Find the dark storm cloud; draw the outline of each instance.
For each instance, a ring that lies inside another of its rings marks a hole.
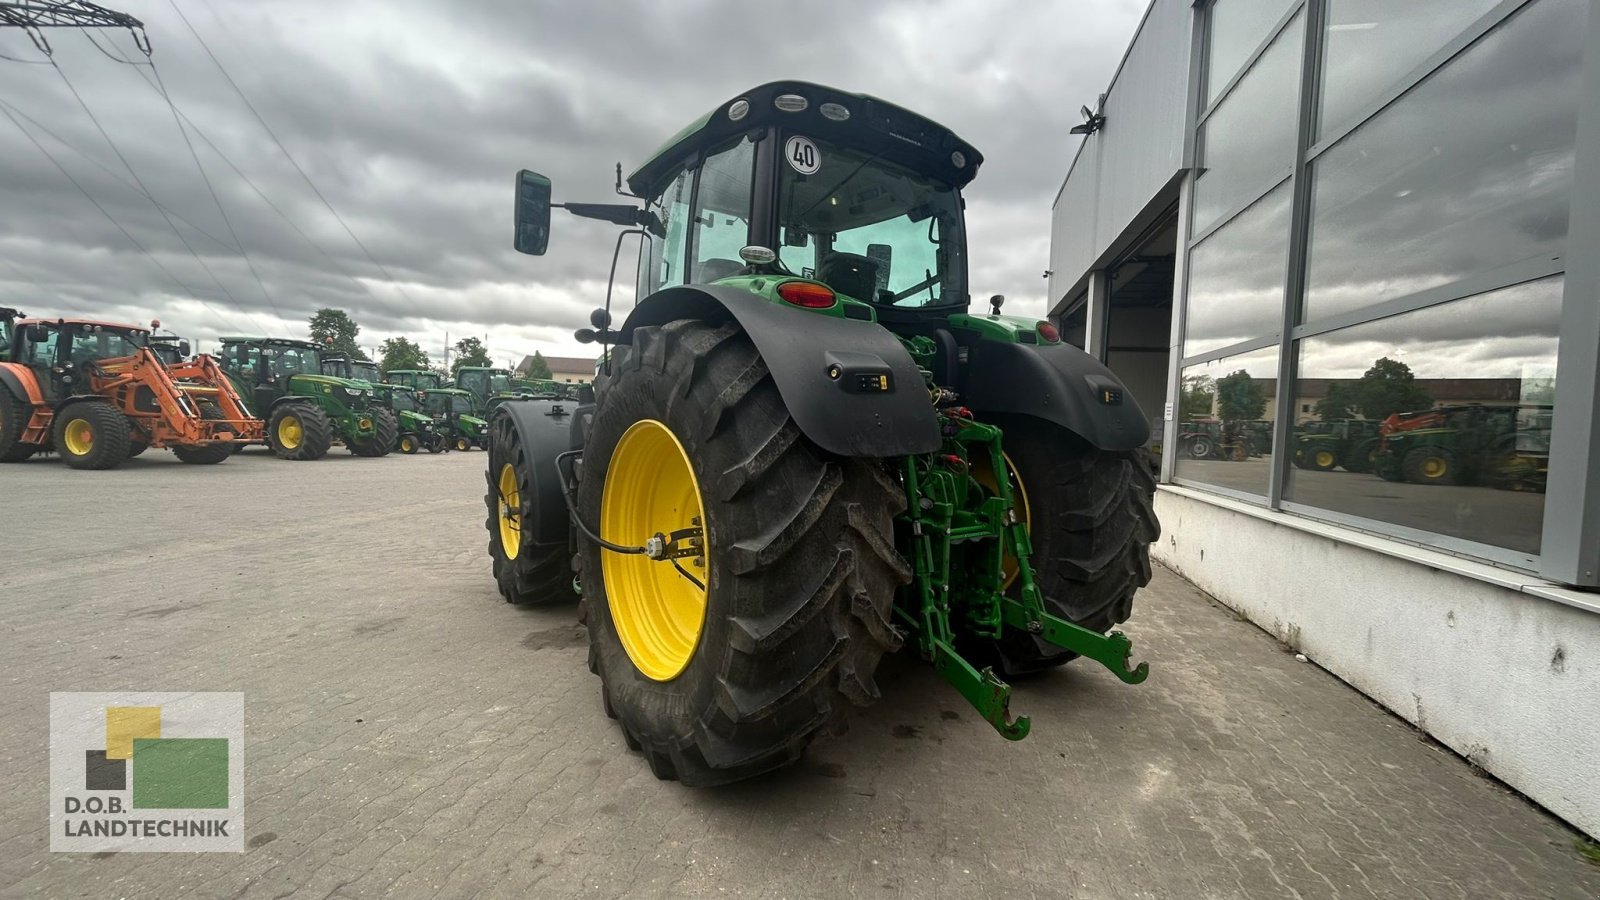
[[[752,83],[797,77],[873,94],[926,113],[981,147],[988,161],[969,195],[974,293],[1007,293],[1011,310],[1042,312],[1050,201],[1074,149],[1066,134],[1079,104],[1103,88],[1144,7],[1143,0],[1074,3],[900,2],[866,4],[821,0],[798,7],[729,2],[535,3],[488,0],[467,3],[178,0],[177,5],[370,253],[370,260],[277,149],[167,2],[130,0],[116,6],[146,21],[161,78],[197,132],[190,135],[229,219],[219,214],[147,69],[114,62],[77,32],[51,33],[56,59],[167,216],[145,196],[51,67],[1,61],[0,101],[35,120],[25,126],[153,257],[153,263],[85,199],[12,123],[0,116],[0,301],[36,312],[91,312],[140,321],[154,315],[186,334],[205,339],[236,330],[302,334],[306,317],[321,305],[346,308],[364,325],[363,342],[407,333],[437,355],[445,333],[486,335],[496,356],[507,361],[535,349],[574,356],[570,333],[603,298],[614,229],[596,222],[558,218],[550,256],[531,260],[509,250],[510,178],[524,165],[551,175],[561,198],[607,199],[616,159],[630,170],[679,127]],[[40,59],[23,34],[0,30],[0,54]],[[96,34],[107,50],[140,60],[125,32]],[[236,248],[249,253],[260,285]]]

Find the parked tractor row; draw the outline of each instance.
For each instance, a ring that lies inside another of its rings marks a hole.
[[[1467,404],[1392,414],[1381,422],[1356,419],[1311,424],[1298,433],[1294,461],[1299,468],[1327,471],[1337,468],[1356,473],[1373,473],[1387,481],[1442,485],[1473,485],[1515,490],[1544,491],[1548,465],[1551,406],[1534,404],[1502,407]]]
[[[267,445],[278,458],[301,461],[320,459],[339,443],[356,456],[376,457],[401,452],[489,449],[488,413],[510,397],[565,398],[563,393],[531,390],[513,381],[508,369],[463,367],[458,386],[432,372],[395,371],[387,383],[374,363],[349,358],[310,341],[266,337],[224,336],[218,354],[192,356],[188,341],[141,326],[84,319],[28,318],[15,309],[0,308],[0,462],[18,462],[41,452],[54,452],[75,469],[110,469],[152,447],[170,449],[182,462],[215,465],[251,443]]]

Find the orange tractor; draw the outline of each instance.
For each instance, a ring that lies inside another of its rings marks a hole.
[[[19,462],[40,451],[53,450],[75,469],[110,469],[150,447],[171,449],[182,462],[213,465],[228,458],[236,441],[262,440],[262,423],[253,417],[210,356],[168,366],[148,347],[149,330],[139,326],[78,319],[29,319],[6,310],[8,320],[0,331],[7,339],[0,356],[0,462]]]

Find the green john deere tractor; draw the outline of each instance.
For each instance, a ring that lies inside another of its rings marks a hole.
[[[528,396],[530,392],[517,387],[512,370],[501,368],[462,366],[456,372],[454,386],[458,389],[467,391],[473,398],[474,410],[478,415],[486,417],[497,405],[505,400]]]
[[[882,657],[907,643],[1007,739],[1023,739],[1031,723],[1009,712],[1010,687],[999,676],[1041,671],[1084,655],[1137,684],[1148,667],[1129,667],[1130,641],[1112,627],[1130,616],[1135,592],[1152,577],[1147,547],[1157,536],[1146,417],[1114,374],[1036,318],[970,310],[962,193],[983,157],[940,124],[878,99],[800,82],[775,82],[735,96],[676,135],[627,180],[644,205],[552,203],[549,179],[526,170],[517,177],[515,249],[545,253],[552,205],[623,226],[641,242],[638,302],[620,327],[600,308],[577,339],[602,343],[602,368],[585,400],[508,399],[492,414],[486,497],[489,550],[500,592],[513,603],[558,604],[578,588],[604,707],[658,776],[700,785],[732,782],[789,764],[848,707],[880,698],[874,674]]]
[[[394,369],[387,372],[384,379],[387,383],[403,386],[416,391],[438,389],[446,387],[445,379],[440,373],[426,370]]]
[[[1383,437],[1374,458],[1374,471],[1385,480],[1436,485],[1473,485],[1544,493],[1548,470],[1550,423],[1550,406],[1533,404],[1501,407],[1467,404],[1392,415],[1383,424]]]
[[[386,383],[376,363],[368,360],[354,360],[341,353],[322,354],[321,363],[323,374],[364,382],[370,387],[377,402],[392,412],[396,419],[397,433],[395,449],[409,455],[425,449],[432,453],[439,453],[446,448],[446,439],[436,426],[434,419],[423,410],[416,391],[402,386]]]
[[[1340,467],[1351,473],[1372,473],[1380,443],[1379,425],[1378,421],[1359,419],[1343,419],[1330,422],[1312,423],[1297,431],[1293,462],[1298,468],[1325,471]]]
[[[266,420],[266,441],[276,455],[288,460],[314,460],[326,455],[334,440],[341,440],[354,455],[374,457],[387,455],[395,447],[398,428],[394,414],[375,399],[373,387],[365,382],[322,374],[321,356],[325,348],[308,341],[275,338],[223,337],[219,362],[241,396],[246,397]]]
[[[477,412],[473,397],[469,392],[452,387],[419,391],[424,398],[424,408],[434,419],[449,448],[461,451],[469,451],[475,447],[487,450],[489,442],[489,427],[486,419]]]

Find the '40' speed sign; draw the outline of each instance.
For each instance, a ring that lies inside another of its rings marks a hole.
[[[801,174],[807,175],[814,174],[820,169],[821,159],[820,151],[812,140],[803,136],[796,135],[789,138],[785,147],[785,156],[789,164],[793,169]]]

